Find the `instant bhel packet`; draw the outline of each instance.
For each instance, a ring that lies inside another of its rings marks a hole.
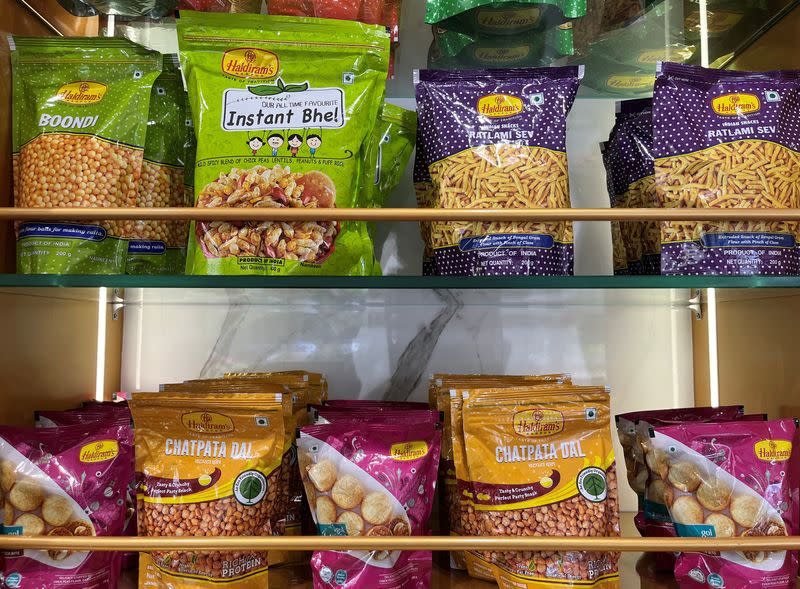
[[[280,468],[284,443],[283,400],[281,394],[259,393],[210,393],[197,390],[190,393],[134,393],[130,404],[135,426],[136,466],[139,489],[140,536],[258,536],[271,534],[271,511],[276,500],[276,485],[270,484],[271,474]],[[140,554],[139,585],[158,589],[174,589],[216,587],[223,581],[226,587],[238,589],[260,589],[265,587],[268,567],[267,553],[262,551],[215,552],[189,550],[145,553]]]
[[[584,16],[587,11],[587,0],[518,0],[514,1],[502,0],[427,0],[425,22],[447,29],[471,34],[506,35],[528,33],[564,23],[568,19],[572,19]]]
[[[612,207],[629,208],[657,208],[654,178],[654,166],[652,154],[652,99],[641,99],[617,103],[616,123],[603,150],[603,161],[606,171],[607,185]],[[660,228],[657,221],[623,221],[619,223],[623,246],[625,247],[628,274],[660,274]]]
[[[82,537],[89,536],[118,536],[122,534],[126,516],[125,500],[133,468],[134,453],[130,422],[110,421],[103,424],[96,422],[46,428],[32,428],[0,427],[0,487],[4,496],[3,534],[33,536]],[[67,589],[85,589],[89,587],[117,587],[122,554],[118,552],[80,551],[65,549],[46,550],[12,550],[2,552],[2,573],[5,587],[57,587]]]
[[[800,206],[800,134],[793,123],[800,115],[800,72],[752,72],[717,70],[665,62],[659,66],[653,101],[655,180],[659,205],[668,208],[726,208],[792,209]],[[662,222],[662,274],[749,275],[792,275],[798,273],[797,238],[798,224],[794,222],[770,221]]]
[[[796,454],[798,439],[797,422],[792,418],[770,421],[740,421],[720,423],[690,423],[651,427],[650,440],[654,451],[659,453],[659,466],[665,474],[664,493],[669,496],[668,507],[677,535],[683,537],[742,537],[791,536],[798,531],[798,506],[797,491],[800,466]],[[747,550],[709,553],[681,553],[677,558],[675,575],[680,587],[690,588],[702,585],[733,587],[771,587],[789,589],[794,586],[798,570],[798,557],[795,551]]]
[[[177,24],[181,62],[184,69],[197,139],[195,174],[195,206],[202,208],[287,208],[357,207],[362,174],[373,172],[364,169],[364,153],[383,102],[390,36],[382,27],[355,22],[280,16],[210,14],[183,12]],[[348,221],[248,222],[192,222],[186,268],[187,274],[324,275],[371,275],[374,271],[373,244],[365,223]]]
[[[471,535],[510,536],[570,536],[593,537],[620,536],[615,460],[610,431],[610,394],[601,387],[545,386],[473,389],[462,392],[463,455],[455,454],[457,470],[467,471],[470,481],[468,504],[474,517],[465,522],[465,531]],[[519,552],[467,551],[466,556],[469,572],[477,563],[492,571],[499,586],[537,587],[550,581],[566,587],[617,588],[619,581],[617,552]]]
[[[433,503],[442,434],[438,424],[430,420],[417,423],[396,423],[361,421],[340,421],[301,428],[298,442],[299,462],[308,501],[319,534],[345,536],[423,536],[429,533],[428,523]],[[402,587],[408,589],[425,589],[431,584],[432,556],[430,551],[377,551],[316,551],[311,562],[315,589],[330,587],[332,582],[346,589],[357,587]]]
[[[419,70],[415,76],[420,135],[424,138],[424,156],[432,186],[429,206],[440,208],[479,209],[494,208],[570,208],[566,145],[566,121],[582,76],[582,67],[554,67],[489,70]],[[569,275],[573,274],[574,240],[571,222],[464,222],[430,222],[430,242],[438,275]]]
[[[177,55],[165,54],[163,62],[162,72],[156,80],[151,91],[144,156],[136,206],[143,208],[184,207],[184,166],[186,147],[186,135],[179,132],[186,127],[185,95],[178,65]],[[183,274],[185,266],[185,222],[158,220],[118,221],[123,227],[123,234],[129,239],[126,274]]]
[[[15,206],[37,208],[85,207],[94,208],[135,207],[139,191],[151,88],[161,69],[161,55],[124,39],[112,38],[14,37],[12,55],[13,81],[13,113],[12,130]],[[23,273],[96,274],[125,274],[128,243],[121,226],[108,222],[85,223],[24,221],[17,226],[17,272]]]

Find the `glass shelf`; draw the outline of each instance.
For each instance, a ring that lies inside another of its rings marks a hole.
[[[112,288],[273,289],[467,289],[471,290],[506,289],[512,290],[567,289],[692,289],[709,288],[736,289],[765,288],[800,288],[800,276],[560,276],[470,277],[388,276],[351,277],[343,276],[157,276],[101,275],[40,275],[0,274],[0,287],[108,287]]]

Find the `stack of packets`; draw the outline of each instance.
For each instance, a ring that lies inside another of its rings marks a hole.
[[[614,452],[612,448],[608,391],[601,387],[574,385],[567,374],[512,376],[435,374],[429,384],[429,405],[443,413],[444,432],[440,476],[440,526],[444,534],[486,536],[567,536],[590,537],[619,536],[619,516]],[[473,577],[497,582],[500,587],[538,587],[545,583],[557,583],[561,586],[609,588],[619,586],[618,553],[582,552],[504,552],[476,550],[450,553],[450,567],[464,569]]]
[[[764,414],[745,415],[742,406],[699,407],[633,412],[616,416],[617,433],[623,447],[628,481],[640,501],[635,523],[642,536],[669,537],[755,537],[796,535],[798,528],[798,479],[800,468],[795,452],[798,441],[797,421],[793,419],[768,420]],[[797,552],[756,550],[737,552],[659,554],[655,564],[660,569],[673,570],[680,587],[696,587],[706,583],[710,586],[780,588],[794,588],[798,569]]]

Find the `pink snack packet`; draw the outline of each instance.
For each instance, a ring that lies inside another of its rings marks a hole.
[[[0,486],[5,494],[6,506],[3,533],[21,535],[94,536],[121,535],[124,526],[126,492],[133,466],[133,441],[130,426],[115,422],[108,424],[84,424],[51,428],[20,428],[0,426]],[[3,552],[3,577],[6,587],[54,588],[63,589],[105,589],[116,586],[120,570],[120,552],[79,552],[68,550],[17,550]]]
[[[796,421],[792,419],[769,421],[738,420],[721,423],[686,423],[651,427],[649,433],[653,457],[650,461],[661,475],[662,494],[677,535],[681,537],[743,537],[795,535],[800,519],[797,491],[800,480],[800,464],[795,453],[799,439]],[[798,557],[795,551],[745,551],[714,553],[683,553],[677,556],[675,575],[681,588],[719,587],[787,589],[794,588],[798,570]]]
[[[298,458],[307,497],[318,533],[323,535],[378,536],[429,535],[429,520],[434,498],[441,444],[441,432],[438,424],[431,421],[416,423],[391,423],[363,421],[338,421],[333,423],[302,427],[298,441]],[[317,551],[311,557],[314,589],[373,587],[391,589],[427,589],[431,583],[432,556],[430,551]]]
[[[428,409],[405,409],[391,408],[379,410],[372,408],[341,409],[337,407],[311,406],[312,421],[316,424],[329,423],[335,421],[347,420],[354,421],[373,421],[378,419],[386,423],[393,423],[397,422],[408,423],[428,422],[437,423],[441,421],[441,416],[440,412]]]
[[[84,404],[81,408],[63,411],[35,411],[35,428],[51,428],[64,426],[85,425],[107,425],[113,422],[131,429],[132,417],[127,402],[93,402]],[[130,481],[126,495],[125,520],[122,534],[126,536],[137,536],[136,491],[137,487],[134,469],[130,474]],[[128,569],[138,565],[138,552],[123,552],[122,557],[122,567]],[[130,437],[134,437],[131,430]]]

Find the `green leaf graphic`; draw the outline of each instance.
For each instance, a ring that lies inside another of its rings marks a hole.
[[[259,85],[255,86],[248,86],[247,88],[249,92],[255,95],[260,96],[268,96],[280,94],[282,93],[282,89],[276,86],[270,85]]]
[[[600,474],[590,473],[583,479],[583,486],[586,492],[596,497],[601,496],[605,490],[606,486],[604,478]]]
[[[276,80],[276,84],[281,91],[285,90],[285,86],[281,78],[277,78]]]
[[[259,495],[262,489],[262,485],[259,479],[255,477],[250,477],[243,480],[239,488],[241,495],[248,500],[252,500]]]
[[[302,92],[308,89],[309,85],[308,82],[301,84],[290,84],[285,86],[284,91],[287,92]]]

